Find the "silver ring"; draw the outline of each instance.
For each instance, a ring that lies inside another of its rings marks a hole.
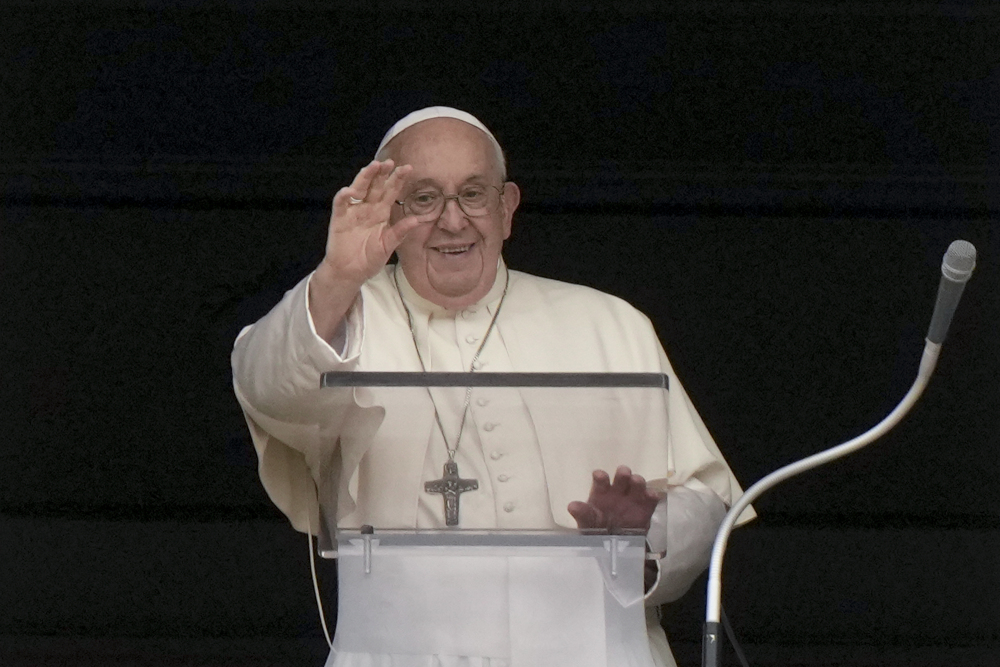
[[[366,200],[362,199],[359,199],[352,196],[350,197],[349,198],[349,204],[352,205],[356,205],[364,202]]]

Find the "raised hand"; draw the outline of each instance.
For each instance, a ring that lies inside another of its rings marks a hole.
[[[361,170],[350,185],[340,189],[334,197],[325,255],[323,263],[329,267],[331,277],[351,282],[358,287],[381,269],[408,232],[420,223],[413,217],[403,217],[391,223],[393,209],[411,169],[409,165],[395,167],[392,159],[382,162],[374,161]]]
[[[605,528],[612,532],[624,529],[648,530],[652,515],[661,497],[659,493],[647,487],[644,478],[632,472],[627,466],[618,466],[613,483],[605,470],[594,470],[591,490],[587,502],[577,501],[571,502],[567,509],[576,520],[580,528]]]
[[[309,308],[318,335],[327,341],[331,340],[364,282],[381,270],[405,235],[421,223],[414,217],[402,217],[402,212],[393,220],[393,209],[412,167],[406,165],[396,168],[392,160],[382,162],[374,161],[361,170],[350,185],[339,190],[334,197],[324,259],[313,274],[309,287]]]

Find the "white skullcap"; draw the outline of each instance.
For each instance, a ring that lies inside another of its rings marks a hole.
[[[454,108],[442,106],[434,106],[425,108],[412,112],[394,124],[384,136],[375,155],[380,153],[389,141],[408,128],[423,121],[435,118],[452,118],[462,121],[479,129],[487,135],[494,147],[503,164],[503,153],[497,140],[484,124],[472,115],[468,113]]]

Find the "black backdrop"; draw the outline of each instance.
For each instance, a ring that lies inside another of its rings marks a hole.
[[[229,386],[228,354],[237,331],[262,314],[321,258],[330,195],[366,163],[385,128],[413,108],[438,103],[466,108],[492,126],[525,193],[506,254],[511,267],[597,287],[630,300],[652,318],[687,389],[745,486],[780,465],[867,430],[899,400],[915,374],[946,245],[960,236],[976,243],[981,255],[929,391],[911,416],[885,440],[853,458],[795,480],[756,504],[762,519],[734,542],[732,599],[752,643],[766,645],[996,645],[1000,506],[998,310],[1000,175],[1000,9],[987,3],[619,3],[502,5],[322,2],[169,3],[150,0],[4,3],[0,47],[0,274],[5,305],[0,350],[4,425],[0,464],[0,557],[6,560],[7,615],[0,636],[315,636],[308,596],[282,597],[302,556],[257,482],[254,455]],[[699,590],[667,613],[679,642],[696,640]],[[76,566],[93,578],[85,596],[50,550],[99,551]],[[244,609],[237,614],[202,586],[228,578]],[[164,596],[151,604],[118,592],[151,587]],[[214,553],[194,536],[213,525]],[[30,589],[35,602],[14,601]]]

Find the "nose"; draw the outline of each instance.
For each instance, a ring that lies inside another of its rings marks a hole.
[[[442,211],[436,223],[438,227],[447,231],[455,233],[462,230],[468,223],[466,216],[458,204],[457,198],[446,198],[444,204]]]

